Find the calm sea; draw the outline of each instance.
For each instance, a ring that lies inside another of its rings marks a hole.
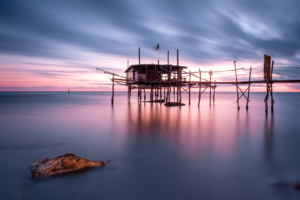
[[[293,183],[300,183],[300,93],[275,93],[275,109],[273,114],[264,112],[264,93],[250,93],[249,111],[245,109],[246,101],[242,99],[240,112],[236,108],[236,93],[216,93],[215,104],[209,107],[208,93],[203,94],[200,109],[197,105],[197,93],[192,94],[192,102],[182,107],[166,107],[162,104],[154,103],[137,103],[137,94],[133,92],[131,102],[127,102],[126,92],[116,92],[114,107],[110,105],[111,92],[71,92],[68,96],[67,92],[0,92],[0,199],[6,200],[13,199],[51,200],[70,199],[117,199],[140,200],[213,199],[238,200],[296,199],[300,199],[300,191],[294,190]],[[51,177],[37,180],[31,179],[30,165],[38,159],[66,154],[71,153],[93,160],[102,160],[110,162],[106,167],[94,169],[81,173]],[[188,102],[186,94],[182,101]]]

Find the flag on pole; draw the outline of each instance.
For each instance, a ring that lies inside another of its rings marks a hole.
[[[159,48],[159,44],[157,44],[155,48],[155,50],[158,50]]]

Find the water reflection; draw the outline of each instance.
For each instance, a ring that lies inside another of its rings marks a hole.
[[[3,177],[1,187],[7,197],[14,197],[15,188],[19,187],[20,180],[27,180],[30,175],[27,167],[36,160],[48,156],[52,157],[70,152],[91,159],[102,159],[112,161],[115,170],[102,170],[100,174],[96,169],[84,174],[54,179],[23,188],[31,193],[25,196],[31,199],[63,199],[67,196],[74,199],[105,197],[103,199],[121,199],[126,196],[130,199],[161,199],[165,198],[176,199],[274,199],[273,195],[281,195],[283,200],[288,197],[284,192],[290,195],[291,184],[300,180],[300,161],[298,153],[300,149],[300,140],[298,116],[299,108],[278,97],[274,115],[266,115],[262,104],[263,94],[252,94],[250,110],[236,109],[235,93],[218,94],[218,100],[210,107],[208,97],[203,94],[199,108],[197,95],[192,96],[191,105],[180,107],[166,107],[162,104],[136,101],[126,102],[126,93],[115,98],[115,104],[111,108],[110,95],[89,96],[85,95],[76,96],[74,92],[66,98],[61,94],[64,104],[57,97],[47,96],[47,105],[41,100],[22,101],[22,113],[18,103],[13,99],[1,106],[0,121],[0,131],[1,145],[6,146],[13,144],[24,145],[42,142],[51,143],[64,140],[70,144],[48,148],[12,151],[2,150],[0,154],[2,162],[0,174]],[[275,193],[271,188],[275,181],[276,185]],[[185,96],[185,103],[189,99]]]
[[[273,149],[274,127],[274,115],[272,114],[269,116],[270,115],[266,115],[265,120],[265,132],[264,130],[265,136],[265,142],[264,146],[265,150],[266,160],[269,162],[271,162],[273,157]]]

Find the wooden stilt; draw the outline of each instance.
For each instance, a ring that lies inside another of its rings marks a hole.
[[[170,102],[170,98],[171,88],[171,77],[172,67],[170,67],[169,77],[169,81],[168,94],[168,102]]]
[[[215,95],[216,83],[216,79],[215,81],[213,95],[213,102],[215,102]]]
[[[189,104],[190,104],[191,90],[191,71],[189,71]]]
[[[140,84],[138,84],[138,103],[140,100]]]
[[[181,93],[181,85],[182,81],[181,83],[182,79],[182,71],[183,70],[179,69],[180,80],[179,85],[179,102],[181,103],[182,98]]]
[[[128,95],[127,93],[128,97],[128,101],[130,101],[130,83],[128,86]]]
[[[144,85],[144,103],[146,100],[146,95],[145,91],[146,85]]]
[[[113,106],[114,100],[114,73],[113,75],[112,82],[113,80],[112,93],[111,103]]]
[[[272,113],[274,109],[273,108],[274,104],[273,93],[273,82],[270,83],[270,87],[271,101],[271,111]],[[271,81],[273,81],[272,76],[273,75],[274,61],[272,61],[271,75],[270,76]]]
[[[268,105],[267,101],[268,103],[269,91],[269,84],[267,81],[266,86],[266,90],[267,94],[266,92],[265,103],[265,112],[268,112]]]
[[[175,86],[173,86],[173,98],[175,102]]]
[[[176,101],[177,103],[179,99],[178,98],[178,82],[176,82]]]
[[[151,82],[151,86],[150,99],[151,103],[153,100],[153,86]]]
[[[250,68],[249,79],[248,92],[248,97],[246,105],[246,109],[248,109],[248,105],[250,93],[250,88],[251,82],[250,84],[251,79],[252,65]]]
[[[202,90],[201,85],[201,71],[199,68],[199,83],[200,81],[199,90],[198,103],[198,108],[200,106],[201,94],[201,88]]]
[[[240,109],[239,102],[239,96],[238,89],[237,76],[236,65],[236,61],[234,61],[235,73],[236,79],[236,83],[237,97],[237,105],[238,111]]]
[[[162,81],[162,69],[161,67],[160,76],[160,96],[159,100],[160,98],[160,102],[161,104],[162,90],[162,83],[161,85]]]
[[[212,86],[211,81],[212,71],[211,69],[209,73],[210,77],[210,101],[209,105],[211,106],[211,88]]]
[[[164,89],[164,102],[166,102],[165,95],[165,86]]]

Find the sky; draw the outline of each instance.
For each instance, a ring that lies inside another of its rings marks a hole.
[[[247,80],[250,66],[253,66],[252,80],[263,80],[263,58],[264,54],[270,55],[275,64],[273,79],[279,80],[292,79],[300,79],[300,0],[273,1],[265,0],[253,0],[249,1],[237,0],[200,0],[196,1],[172,0],[153,0],[149,1],[135,0],[53,0],[49,1],[33,0],[0,0],[0,91],[65,91],[69,89],[76,91],[102,91],[111,90],[111,76],[96,71],[96,67],[101,68],[122,75],[127,67],[127,58],[130,64],[138,64],[138,48],[141,47],[141,63],[157,63],[158,58],[161,64],[167,63],[167,51],[170,50],[170,63],[176,65],[176,50],[179,49],[179,65],[188,66],[190,71],[207,70],[217,71],[234,69],[233,61],[237,61],[237,68],[245,68],[238,72],[238,80]],[[274,84],[274,90],[279,92],[288,91],[300,92],[300,84]],[[235,77],[233,73],[222,74],[214,73],[212,80],[234,81]],[[265,85],[253,85],[252,91],[266,91]],[[220,86],[223,91],[235,91],[232,86]],[[116,86],[116,90],[126,90],[124,86]],[[159,51],[155,51],[154,47],[159,43],[160,47]]]

